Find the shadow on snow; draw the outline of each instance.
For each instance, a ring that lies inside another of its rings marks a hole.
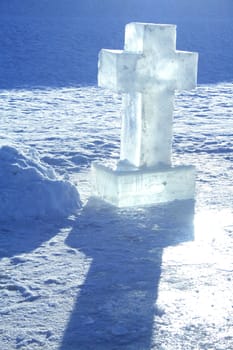
[[[162,316],[163,312],[156,306],[161,270],[163,249],[169,246],[177,245],[183,242],[193,240],[193,225],[194,201],[184,201],[174,202],[170,204],[153,207],[133,209],[118,209],[105,205],[94,207],[91,200],[83,209],[66,241],[67,245],[82,251],[92,260],[91,266],[77,299],[61,345],[60,350],[77,349],[81,350],[96,349],[135,349],[135,343],[138,349],[150,349],[152,330],[156,325],[155,319]]]
[[[26,219],[16,221],[12,219],[11,223],[7,222],[0,221],[0,258],[7,257],[9,258],[17,256],[17,255],[31,252],[38,248],[45,242],[49,240],[56,235],[63,227],[67,227],[70,223],[68,219],[59,219],[58,217],[55,225],[53,220],[47,221],[43,219],[28,219],[24,218]]]

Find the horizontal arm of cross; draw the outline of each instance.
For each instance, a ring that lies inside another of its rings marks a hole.
[[[157,81],[161,83],[166,85],[169,89],[176,90],[189,90],[195,88],[197,83],[197,72],[198,58],[198,54],[194,52],[179,51],[175,51],[170,57],[161,58],[157,63],[155,67],[155,74]]]
[[[196,87],[197,79],[197,74],[198,54],[194,52],[175,51],[164,57],[148,56],[142,53],[136,53],[123,50],[110,50],[104,49],[100,51],[99,58],[98,81],[99,86],[123,93],[152,91],[162,86],[165,88],[173,90],[189,90]]]
[[[195,88],[197,83],[197,77],[198,57],[198,53],[194,52],[178,51],[176,51],[177,67],[177,80],[176,89],[179,90],[189,90]]]
[[[106,88],[119,92],[129,92],[133,89],[136,77],[135,74],[137,62],[141,55],[136,53],[129,52],[121,50],[112,50],[102,49],[99,54],[98,81],[98,86]]]

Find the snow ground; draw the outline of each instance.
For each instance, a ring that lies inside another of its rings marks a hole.
[[[153,350],[204,349],[229,350],[233,348],[232,328],[233,324],[232,310],[233,302],[232,289],[233,205],[232,178],[233,174],[232,121],[233,106],[232,102],[233,84],[200,85],[197,90],[177,95],[174,128],[174,163],[194,164],[197,169],[197,190],[195,204],[191,201],[147,208],[117,209],[102,204],[90,197],[90,164],[94,159],[117,159],[119,150],[120,97],[93,87],[22,90],[4,90],[0,91],[1,114],[0,125],[1,139],[0,144],[10,146],[19,151],[37,150],[42,163],[52,166],[58,177],[77,185],[84,207],[74,215],[53,218],[48,216],[28,217],[14,217],[15,202],[0,219],[0,349],[42,350],[97,349]],[[5,185],[10,194],[12,190],[8,175],[4,173]],[[18,186],[23,199],[24,187]],[[0,166],[0,176],[4,170]]]

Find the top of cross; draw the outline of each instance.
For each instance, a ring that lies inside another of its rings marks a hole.
[[[160,87],[172,90],[191,89],[196,86],[197,76],[197,65],[198,55],[197,53],[181,51],[176,50],[176,26],[168,24],[130,23],[126,25],[124,50],[101,50],[99,58],[99,65],[98,82],[99,86],[108,88],[125,93],[151,91]]]

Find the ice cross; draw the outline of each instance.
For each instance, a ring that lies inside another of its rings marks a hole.
[[[130,23],[126,25],[124,50],[101,50],[99,57],[98,85],[107,88],[123,93],[123,111],[120,160],[125,161],[138,168],[152,168],[161,165],[171,165],[172,130],[173,112],[173,103],[175,90],[190,89],[196,87],[198,54],[196,53],[176,50],[176,25],[137,23]]]
[[[107,202],[120,207],[157,204],[177,200],[193,199],[195,195],[195,167],[187,165],[171,166],[173,110],[174,90],[191,89],[196,87],[198,54],[192,52],[176,51],[176,25],[136,23],[126,24],[124,50],[101,50],[99,57],[98,84],[102,87],[112,89],[123,94],[123,111],[120,162],[104,164],[99,162],[92,162],[92,193]]]

